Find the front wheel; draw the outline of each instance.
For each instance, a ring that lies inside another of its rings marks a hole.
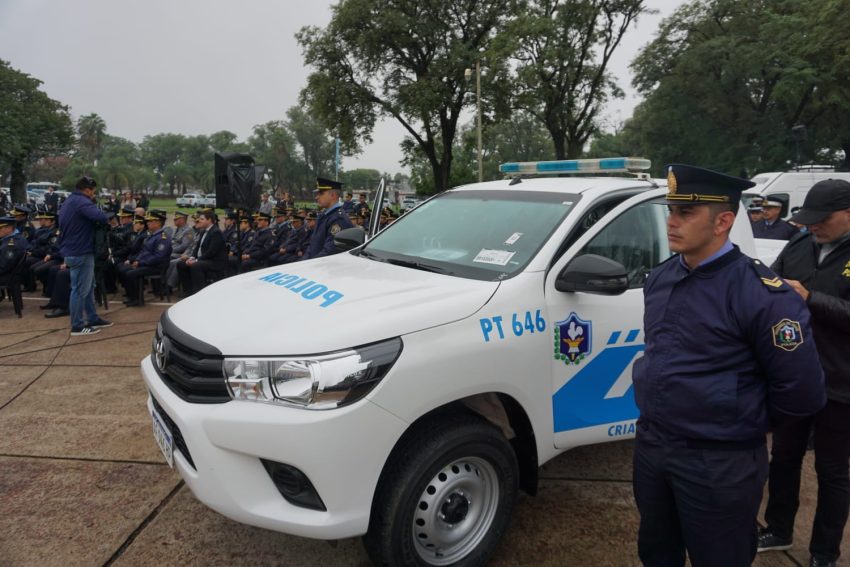
[[[375,497],[369,531],[364,538],[364,544],[372,560],[378,565],[439,566],[458,565],[469,566],[485,564],[507,528],[518,490],[518,468],[514,451],[499,430],[476,416],[460,415],[442,415],[419,427],[394,454],[383,475]]]

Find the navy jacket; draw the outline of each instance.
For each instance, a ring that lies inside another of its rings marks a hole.
[[[107,224],[107,217],[83,192],[75,191],[65,201],[59,213],[59,224],[61,231],[59,245],[62,257],[79,256],[94,253],[94,225],[98,223]]]
[[[162,266],[169,263],[172,249],[171,238],[161,229],[153,233],[145,239],[144,244],[141,251],[136,259],[139,263],[139,267],[153,267]]]
[[[308,248],[303,259],[310,259],[330,255],[337,253],[333,239],[335,234],[341,230],[353,226],[349,218],[340,205],[336,205],[320,214],[317,220],[315,228],[311,236]]]
[[[673,440],[744,443],[753,446],[762,443],[772,421],[813,414],[822,408],[826,402],[824,378],[811,330],[809,313],[801,297],[764,265],[735,249],[694,270],[687,269],[676,255],[651,272],[645,287],[645,355],[634,363],[633,372],[635,399],[640,412],[637,435],[639,440],[662,443]]]
[[[0,239],[0,276],[8,276],[26,254],[28,245],[27,241],[22,235],[14,233]]]
[[[781,219],[777,219],[773,224],[769,225],[764,221],[759,221],[752,223],[753,234],[755,238],[768,239],[787,240],[799,233],[799,229],[787,222]]]

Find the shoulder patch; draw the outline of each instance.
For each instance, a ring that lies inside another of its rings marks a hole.
[[[330,226],[329,231],[329,232],[334,235],[341,231],[341,226],[335,223]]]
[[[786,351],[793,351],[804,342],[800,323],[786,318],[781,320],[771,328],[774,346]]]
[[[791,289],[779,276],[763,263],[759,260],[752,258],[750,264],[756,273],[763,285],[771,292],[785,292]]]
[[[167,239],[167,235],[164,231],[161,236],[162,241]]]

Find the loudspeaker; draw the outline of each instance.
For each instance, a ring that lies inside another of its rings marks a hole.
[[[250,155],[231,152],[215,152],[215,171],[214,169],[217,208],[243,208],[249,210],[254,210],[259,207],[260,199],[259,194],[265,166],[254,166],[254,160]]]

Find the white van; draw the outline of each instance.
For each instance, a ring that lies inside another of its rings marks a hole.
[[[756,197],[771,197],[783,203],[781,218],[787,219],[797,209],[801,207],[808,191],[816,182],[827,179],[844,179],[850,182],[850,172],[836,172],[832,166],[806,165],[791,171],[781,172],[770,172],[757,174],[750,180],[757,184],[745,192],[742,197],[743,204],[748,205]]]
[[[539,466],[572,447],[634,437],[637,414],[631,378],[632,363],[644,352],[642,287],[651,268],[671,256],[666,235],[665,181],[628,173],[649,168],[649,161],[632,157],[502,165],[505,174],[618,172],[620,176],[515,178],[457,187],[429,199],[358,247],[332,256],[264,269],[224,279],[165,311],[153,339],[153,352],[141,364],[156,441],[164,456],[202,503],[236,521],[296,535],[331,540],[361,535],[370,558],[378,565],[483,565],[506,530],[519,489],[535,494]],[[732,237],[751,256],[755,243],[742,207]],[[364,240],[355,227],[339,232],[336,242]],[[373,210],[380,210],[381,190]]]

